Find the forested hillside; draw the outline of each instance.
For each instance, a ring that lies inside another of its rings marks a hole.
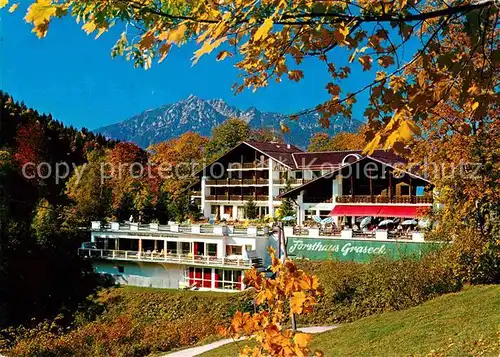
[[[65,184],[75,167],[86,162],[86,155],[93,150],[111,148],[115,143],[84,129],[80,130],[65,126],[48,115],[43,115],[17,102],[6,93],[0,92],[0,263],[0,326],[10,325],[27,322],[32,318],[41,318],[72,307],[96,286],[89,268],[76,258],[76,248],[79,240],[77,231],[72,230],[58,231],[53,223],[63,215],[69,202],[68,197],[64,194]],[[57,179],[54,173],[57,163],[65,162],[69,171]],[[40,230],[34,227],[36,212]],[[38,166],[41,175],[36,174]]]

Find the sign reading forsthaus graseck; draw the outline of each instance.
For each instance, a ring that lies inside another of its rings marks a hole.
[[[431,243],[395,241],[374,241],[350,239],[323,239],[309,238],[289,237],[287,245],[288,254],[293,258],[306,258],[312,260],[337,260],[346,261],[367,262],[378,256],[383,256],[393,258],[400,258],[404,256],[419,256],[428,251],[432,246],[436,247],[436,245]]]

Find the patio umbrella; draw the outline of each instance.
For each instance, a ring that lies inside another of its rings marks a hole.
[[[322,220],[321,223],[323,225],[329,224],[334,222],[334,218],[330,216],[331,217],[327,217]]]
[[[426,228],[430,226],[430,221],[427,219],[423,219],[418,222],[418,226],[421,228]]]
[[[320,223],[322,222],[322,219],[318,216],[314,215],[312,218],[315,222]]]
[[[283,221],[291,221],[296,219],[296,217],[294,216],[286,216],[281,219]]]
[[[402,226],[409,225],[417,225],[418,222],[416,220],[412,219],[410,220],[406,220],[401,223]]]
[[[395,222],[391,221],[393,220],[388,219],[386,220],[381,221],[378,225],[379,227],[382,226],[386,226]]]
[[[369,224],[371,223],[372,219],[372,217],[364,217],[361,222],[360,225],[361,228],[365,227]]]

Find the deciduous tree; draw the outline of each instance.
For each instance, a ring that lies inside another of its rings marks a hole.
[[[113,55],[124,55],[138,66],[149,68],[156,58],[160,63],[174,46],[180,46],[195,40],[199,45],[193,56],[194,64],[203,56],[216,51],[218,61],[237,56],[236,67],[241,70],[241,81],[234,84],[235,91],[240,92],[245,88],[256,89],[267,86],[272,80],[279,81],[287,78],[292,81],[300,81],[306,75],[300,68],[305,58],[312,57],[325,66],[329,76],[325,88],[329,98],[314,109],[291,116],[292,121],[307,112],[317,111],[321,125],[329,126],[331,118],[340,116],[351,117],[353,105],[359,93],[369,91],[369,103],[365,112],[372,128],[376,127],[375,123],[385,123],[383,130],[371,134],[371,143],[367,149],[371,150],[379,146],[402,149],[405,142],[420,131],[421,121],[436,104],[447,101],[449,91],[461,91],[460,105],[472,115],[479,115],[485,112],[485,104],[498,100],[496,88],[499,84],[489,80],[491,72],[498,67],[498,3],[494,0],[417,1],[413,0],[379,1],[363,0],[327,1],[293,1],[269,0],[256,3],[248,0],[238,2],[226,1],[210,2],[195,0],[188,2],[151,0],[139,2],[72,0],[38,0],[32,1],[25,18],[39,37],[46,36],[51,20],[69,15],[84,22],[82,29],[88,33],[97,33],[97,37],[119,22],[127,25],[112,50]],[[454,79],[438,72],[429,71],[429,66],[438,66],[456,75],[460,74],[467,79],[467,86],[458,86]],[[361,71],[367,72],[356,90],[347,90],[346,81],[353,81],[353,74]],[[472,62],[479,71],[467,71]],[[476,54],[482,57],[480,61],[471,61]],[[467,51],[462,50],[463,43],[467,43]]]
[[[207,147],[207,157],[209,161],[214,159],[223,154],[230,149],[231,149],[241,142],[248,139],[251,131],[249,125],[245,120],[236,118],[230,118],[225,121],[213,129],[211,139]]]
[[[270,248],[272,262],[271,269],[274,278],[266,278],[264,273],[260,273],[254,268],[245,274],[244,284],[255,289],[257,293],[255,300],[261,311],[250,313],[236,312],[229,328],[221,328],[220,332],[225,335],[229,335],[236,339],[243,336],[257,341],[257,347],[246,346],[240,350],[240,356],[308,356],[312,353],[310,346],[312,338],[310,334],[298,332],[290,328],[286,328],[287,320],[294,314],[300,315],[312,312],[313,308],[322,292],[317,277],[308,274],[297,268],[293,261],[287,259],[283,262],[276,257],[274,249]],[[315,351],[314,356],[323,356],[322,352]]]

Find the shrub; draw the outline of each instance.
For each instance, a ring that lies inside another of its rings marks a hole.
[[[54,323],[45,322],[32,329],[19,329],[10,332],[9,339],[15,342],[9,346],[6,342],[2,346],[4,351],[8,350],[10,354],[28,356],[141,356],[157,353],[195,344],[203,340],[217,335],[216,327],[230,320],[236,311],[235,306],[248,310],[252,305],[252,300],[248,293],[235,294],[191,292],[126,287],[103,290],[87,304],[85,310],[75,314],[73,329],[69,330],[60,328],[54,329]],[[88,306],[93,306],[92,313],[86,313]],[[100,312],[95,316],[94,312]]]
[[[460,289],[460,285],[454,277],[452,271],[446,264],[442,263],[440,253],[431,254],[420,260],[407,258],[399,260],[378,259],[366,264],[350,262],[325,261],[321,262],[309,261],[299,261],[299,267],[317,276],[326,291],[316,307],[314,313],[301,320],[304,324],[327,324],[341,322],[347,322],[371,315],[388,311],[404,309],[421,303],[433,297]]]

